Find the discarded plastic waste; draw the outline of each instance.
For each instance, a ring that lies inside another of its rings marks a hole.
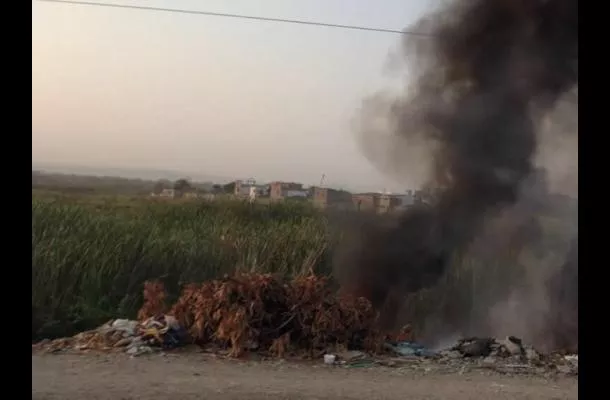
[[[140,336],[146,341],[151,344],[159,346],[165,349],[175,348],[183,345],[186,343],[187,333],[178,323],[176,319],[172,316],[167,316],[164,315],[156,317],[150,318],[140,324]]]
[[[492,338],[466,338],[460,340],[457,345],[452,348],[452,350],[456,350],[460,352],[463,356],[468,357],[486,357],[491,354],[492,350],[492,345],[497,342]]]
[[[334,364],[336,360],[336,356],[333,354],[325,354],[324,357],[324,363],[328,365],[332,365]]]
[[[131,355],[135,357],[136,357],[140,355],[149,353],[153,353],[153,349],[149,346],[148,346],[142,345],[144,346],[135,346],[131,347],[127,350],[127,354]]]
[[[522,342],[516,338],[511,336],[510,336],[505,339],[505,340],[500,342],[506,349],[511,355],[521,355],[525,352],[522,346]]]
[[[567,355],[563,357],[566,359],[566,360],[577,364],[578,362],[578,355]]]
[[[54,352],[71,349],[81,351],[99,350],[104,351],[124,351],[131,355],[136,355],[153,352],[153,348],[171,349],[185,345],[189,342],[187,332],[173,316],[160,315],[146,320],[141,323],[133,320],[121,319],[112,320],[93,330],[82,332],[70,338],[63,338],[50,341],[44,341],[37,345],[38,348],[44,348],[49,352]]]
[[[365,368],[370,367],[375,365],[377,363],[373,360],[365,359],[361,360],[356,360],[347,364],[348,369],[349,368]]]
[[[416,343],[410,342],[404,341],[406,342],[390,343],[386,343],[385,346],[387,349],[392,351],[399,355],[404,356],[414,356],[431,357],[437,354],[423,346]]]
[[[366,354],[360,351],[346,351],[337,354],[338,359],[344,362],[349,363],[358,360],[364,359],[366,356]]]

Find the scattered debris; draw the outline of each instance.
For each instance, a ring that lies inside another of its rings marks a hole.
[[[564,360],[565,359],[570,362],[577,366],[578,364],[578,356],[577,354],[575,355],[568,355],[564,356]]]
[[[525,349],[525,356],[528,361],[532,363],[536,363],[540,361],[541,361],[541,355],[534,349],[530,347],[529,347]]]
[[[556,365],[557,369],[560,373],[566,374],[570,374],[574,371],[573,370],[570,365]]]
[[[135,336],[138,325],[138,322],[125,319],[118,319],[113,321],[110,325],[111,328],[123,332],[125,337],[130,336]]]
[[[336,356],[332,354],[325,354],[324,357],[324,363],[328,365],[334,365],[336,361]]]
[[[337,353],[337,358],[341,361],[347,363],[351,363],[366,358],[367,356],[364,352],[358,351],[345,351],[347,352],[342,352],[338,354]]]
[[[381,364],[379,362],[372,359],[362,359],[358,360],[355,360],[346,364],[347,368],[364,368],[371,367],[377,364]]]
[[[473,368],[479,367],[493,370],[497,372],[515,374],[530,373],[539,373],[546,374],[551,371],[572,375],[578,375],[578,356],[560,356],[556,354],[544,355],[529,346],[525,346],[519,338],[510,336],[504,339],[498,340],[491,338],[468,338],[459,340],[455,346],[439,352],[436,361],[440,363],[451,364],[459,364],[470,363]]]
[[[134,356],[139,356],[139,355],[152,353],[154,352],[153,348],[147,345],[143,345],[133,344],[127,349],[127,354]]]
[[[149,318],[140,324],[140,334],[143,339],[165,349],[169,349],[179,347],[185,344],[188,340],[188,335],[185,329],[181,327],[174,316],[162,315],[155,318]]]
[[[514,356],[515,355],[524,355],[524,349],[522,346],[522,341],[519,339],[512,336],[509,336],[503,341],[501,343],[510,354]]]
[[[135,356],[153,352],[155,348],[167,349],[181,346],[188,343],[186,332],[180,327],[174,317],[162,315],[154,318],[150,318],[142,322],[123,319],[112,320],[94,330],[83,332],[72,337],[53,340],[45,340],[33,345],[33,349],[54,353],[62,351],[73,350],[84,352],[93,350],[102,351],[120,351]]]
[[[496,364],[498,360],[496,357],[491,356],[487,356],[482,360],[483,364],[490,366]]]
[[[463,357],[461,353],[459,351],[455,350],[450,350],[442,353],[443,356],[449,359],[459,359]]]
[[[492,350],[491,346],[494,342],[494,339],[490,338],[467,338],[465,339],[461,339],[456,346],[453,347],[452,350],[456,350],[460,352],[464,357],[484,357],[489,356]]]
[[[386,343],[385,348],[400,356],[409,356],[413,355],[416,356],[431,357],[437,354],[436,353],[416,343],[410,342],[404,341],[406,342],[392,343]]]

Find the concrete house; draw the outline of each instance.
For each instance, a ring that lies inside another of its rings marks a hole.
[[[309,197],[309,191],[303,188],[303,185],[299,183],[289,182],[274,181],[269,184],[269,196],[272,201],[281,201],[287,198],[298,198],[305,199]]]
[[[329,207],[345,209],[350,209],[353,207],[352,202],[352,194],[346,191],[319,187],[313,187],[311,191],[312,192],[311,196],[313,205],[319,208],[324,209]]]

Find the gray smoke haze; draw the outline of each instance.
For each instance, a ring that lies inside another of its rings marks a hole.
[[[578,86],[578,8],[576,0],[465,0],[456,1],[421,21],[413,30],[429,32],[428,38],[406,37],[403,48],[406,62],[410,65],[410,83],[397,98],[380,97],[369,99],[362,111],[359,132],[367,156],[386,173],[418,180],[425,186],[440,188],[435,204],[413,207],[392,222],[366,229],[349,257],[337,266],[343,285],[370,298],[382,313],[382,322],[388,326],[395,324],[405,294],[435,286],[450,268],[455,257],[471,253],[488,232],[506,232],[507,227],[499,228],[502,220],[511,222],[511,213],[520,217],[511,229],[523,237],[524,232],[540,242],[530,261],[524,243],[510,243],[527,272],[527,265],[558,265],[558,260],[544,258],[544,233],[533,215],[546,206],[539,200],[551,198],[549,186],[555,185],[572,194],[578,189],[573,168],[577,160],[568,149],[562,154],[551,148],[567,149],[577,136],[567,122],[552,116],[559,100]],[[521,282],[545,283],[551,278],[550,268],[540,268],[537,274],[522,274]],[[544,188],[538,193],[526,182],[539,179],[533,172],[536,165],[548,168]],[[541,314],[548,314],[550,300],[539,300]],[[500,327],[501,323],[486,318],[489,326]],[[525,296],[508,293],[506,300],[510,304],[510,296]],[[532,289],[532,293],[543,293],[542,289]],[[497,247],[502,247],[502,240],[498,239]]]
[[[535,159],[536,166],[544,168],[548,171],[548,182],[550,191],[567,195],[578,199],[578,105],[572,101],[574,96],[565,96],[562,101],[558,102],[554,110],[544,117],[538,131],[538,152]]]
[[[394,100],[389,93],[380,93],[365,100],[354,127],[357,138],[361,145],[365,157],[381,171],[407,187],[420,187],[425,185],[432,170],[432,150],[434,146],[425,136],[412,134],[408,137],[398,136],[393,133],[397,130],[396,121],[390,113]]]
[[[551,190],[550,170],[540,169],[522,184],[518,203],[506,210],[497,218],[488,222],[482,232],[475,240],[467,256],[487,265],[502,262],[501,267],[505,270],[488,275],[485,280],[479,280],[479,288],[474,288],[476,300],[472,309],[464,309],[461,330],[467,333],[500,337],[510,335],[518,336],[542,350],[548,351],[557,348],[578,348],[578,308],[578,263],[577,254],[578,220],[577,199]]]
[[[522,337],[544,350],[559,348],[578,349],[578,148],[578,106],[567,101],[559,104],[555,111],[547,115],[538,133],[538,153],[535,159],[537,167],[546,173],[532,177],[524,186],[518,202],[507,213],[505,217],[513,222],[514,226],[524,227],[523,219],[527,219],[536,229],[535,234],[520,237],[516,262],[523,267],[524,273],[516,279],[504,282],[509,289],[507,297],[491,296],[486,301],[489,307],[486,327],[480,327],[487,335],[498,336],[510,334]],[[499,234],[511,237],[510,233],[497,228]],[[481,240],[485,245],[489,245],[489,240]]]

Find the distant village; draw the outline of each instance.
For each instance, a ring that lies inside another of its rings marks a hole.
[[[177,181],[173,188],[164,188],[157,192],[150,193],[152,197],[172,199],[179,198],[199,198],[211,201],[221,197],[228,197],[253,202],[259,201],[263,202],[302,201],[310,202],[316,207],[323,209],[331,208],[336,209],[363,211],[370,211],[378,213],[384,213],[401,210],[418,203],[426,203],[432,200],[433,195],[432,191],[420,190],[408,190],[403,193],[381,193],[377,192],[355,193],[326,187],[316,186],[306,187],[300,183],[276,181],[259,185],[253,178],[248,180],[237,180],[225,185],[209,185],[204,188],[195,188],[185,181],[181,182]]]

